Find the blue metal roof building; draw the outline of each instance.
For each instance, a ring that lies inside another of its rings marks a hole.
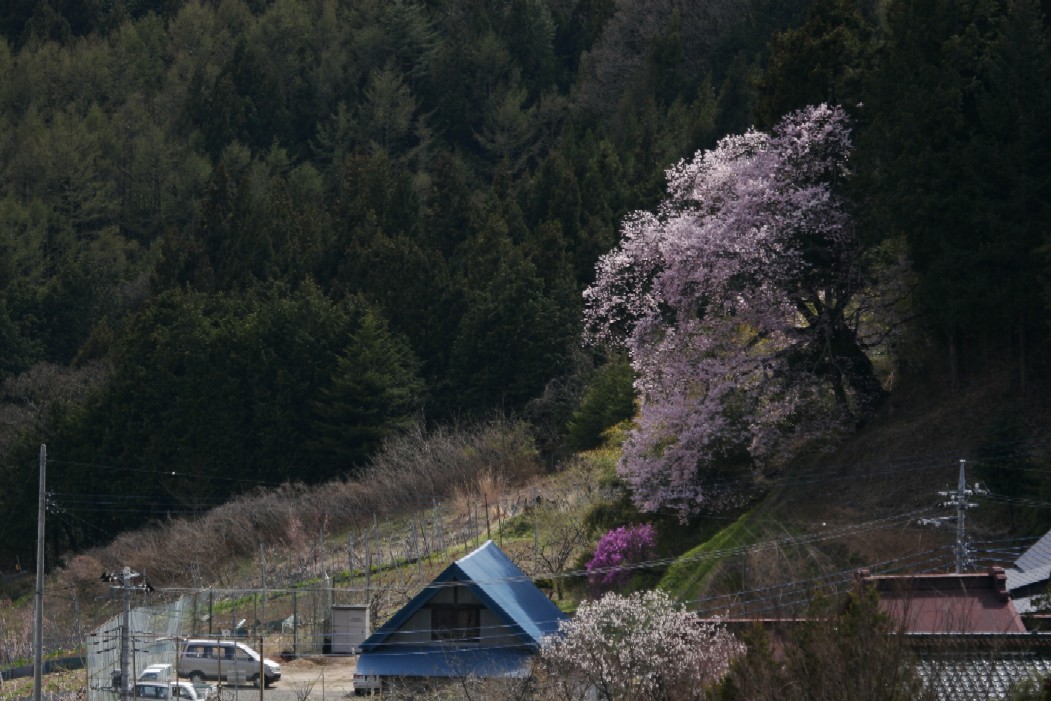
[[[1006,569],[1007,587],[1019,613],[1031,613],[1038,610],[1047,592],[1048,583],[1051,578],[1051,531],[1049,531],[1016,560],[1013,567]]]
[[[387,677],[485,677],[528,675],[530,658],[539,648],[543,638],[558,631],[559,622],[568,619],[492,541],[488,542],[449,566],[388,621],[363,642],[355,674]]]

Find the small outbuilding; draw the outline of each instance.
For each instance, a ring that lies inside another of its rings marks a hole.
[[[355,675],[388,678],[467,677],[512,677],[528,675],[530,659],[538,651],[544,636],[558,632],[559,623],[568,618],[491,540],[449,566],[407,604],[362,643]]]
[[[360,645],[368,637],[370,626],[370,611],[368,605],[333,605],[331,616],[331,654],[353,654],[358,650]]]

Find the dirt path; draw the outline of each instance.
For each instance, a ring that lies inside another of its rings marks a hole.
[[[281,663],[282,679],[274,688],[295,692],[305,691],[313,685],[312,697],[320,698],[322,685],[326,691],[325,695],[345,693],[353,693],[353,679],[356,657],[319,657],[303,658]]]

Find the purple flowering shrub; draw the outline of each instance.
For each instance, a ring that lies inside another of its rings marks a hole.
[[[653,557],[656,545],[656,532],[652,524],[642,524],[634,526],[623,526],[607,532],[598,542],[594,556],[586,566],[589,582],[593,589],[601,591],[619,587],[626,582],[630,574],[629,565],[647,560]]]

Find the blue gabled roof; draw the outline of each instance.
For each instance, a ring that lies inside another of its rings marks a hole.
[[[545,636],[557,632],[559,622],[568,618],[491,540],[484,545],[455,563],[473,585],[472,589],[492,610],[503,613],[509,621],[515,623],[538,646]]]
[[[391,618],[364,641],[361,646],[363,657],[381,646],[449,582],[459,582],[470,589],[508,628],[521,638],[523,646],[538,648],[544,636],[557,632],[559,622],[569,618],[538,589],[526,575],[490,540],[476,550],[450,565]]]

